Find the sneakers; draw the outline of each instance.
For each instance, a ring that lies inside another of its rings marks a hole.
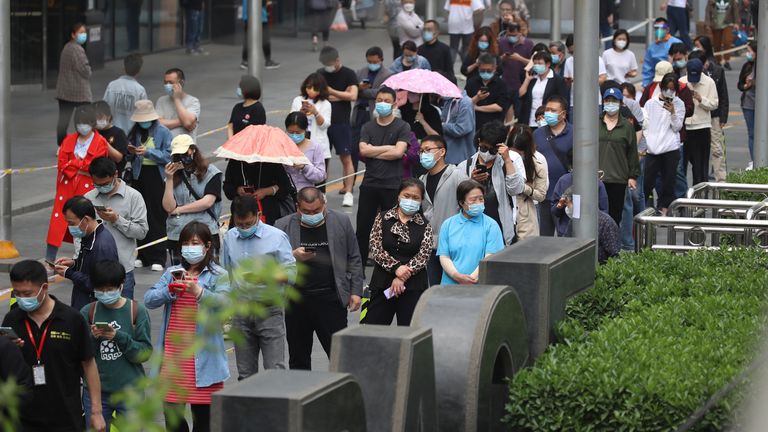
[[[153,264],[151,267],[151,271],[156,272],[162,272],[164,269],[162,265],[158,264]]]
[[[280,67],[280,63],[278,63],[270,59],[267,59],[265,63],[265,69],[270,70],[277,69]]]
[[[247,70],[248,66],[248,62],[246,61],[242,61],[240,64],[240,69],[245,70]]]
[[[750,161],[747,166],[746,168],[746,172],[747,171],[753,170],[753,163],[754,162]]]
[[[342,204],[343,207],[353,207],[354,203],[354,197],[352,193],[348,192],[344,194],[344,196]]]
[[[209,55],[209,52],[206,51],[201,48],[198,48],[195,50],[196,54],[197,55],[201,55],[205,56]]]
[[[134,263],[134,267],[137,268],[143,268],[144,266],[144,265],[141,259],[136,259]]]

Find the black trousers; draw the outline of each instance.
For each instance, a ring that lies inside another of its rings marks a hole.
[[[270,33],[268,24],[262,23],[262,47],[265,60],[271,60],[271,52]],[[247,63],[248,59],[248,24],[246,20],[244,27],[244,36],[242,52],[242,61]]]
[[[89,104],[89,102],[73,102],[58,99],[59,111],[59,115],[57,125],[57,146],[60,146],[67,133],[68,127],[72,118],[72,115],[75,109],[80,106]]]
[[[627,183],[604,183],[607,192],[609,209],[608,213],[614,220],[619,227],[620,225],[623,212]]]
[[[334,333],[347,327],[347,310],[341,303],[335,291],[329,291],[328,293],[318,294],[302,294],[301,302],[291,302],[285,313],[286,334],[289,352],[289,369],[296,369],[311,370],[311,357],[313,346],[313,336],[315,332],[326,354],[330,357],[331,341]]]
[[[657,155],[651,154],[647,154],[645,161],[644,182],[643,189],[646,197],[652,197],[653,190],[655,186],[657,177],[660,173],[662,186],[660,195],[658,198],[656,207],[660,209],[667,208],[675,198],[675,187],[677,168],[679,163],[680,153],[678,149]]]
[[[686,130],[686,140],[684,143],[684,155],[685,159],[684,168],[684,172],[687,173],[688,163],[692,165],[692,184],[695,185],[699,183],[708,181],[710,152],[711,148],[711,129],[709,128],[694,130]]]
[[[394,207],[397,201],[398,194],[396,189],[386,189],[367,186],[360,186],[360,192],[358,200],[357,226],[356,231],[357,239],[363,264],[368,260],[370,235],[376,215],[380,212]]]
[[[193,423],[192,430],[184,417],[185,407],[186,404],[164,402],[164,408],[166,428],[167,432],[189,432],[190,430],[197,432],[206,432],[210,431],[210,412],[211,406],[207,404],[190,404],[191,408]],[[174,428],[169,422],[170,412],[175,412],[179,417],[179,422]]]
[[[441,282],[443,271],[439,258],[436,254],[436,250],[432,250],[427,266],[427,272],[428,276],[429,286],[439,285]]]
[[[472,40],[473,34],[449,34],[449,42],[451,51],[452,61],[455,62],[457,54],[459,55],[459,61],[463,62],[467,52],[468,46]],[[459,49],[460,44],[461,48]]]
[[[138,180],[134,181],[133,187],[139,191],[142,195],[147,209],[147,217],[149,229],[146,237],[142,240],[138,241],[138,247],[166,236],[166,222],[168,215],[162,206],[162,200],[164,189],[164,182],[159,172],[159,168],[155,166],[142,166]],[[166,245],[161,243],[138,251],[138,257],[146,267],[154,264],[159,264],[165,267],[166,259]]]
[[[394,297],[387,299],[382,290],[372,291],[365,318],[361,320],[361,324],[387,325],[391,325],[393,318],[397,315],[397,326],[409,326],[417,303],[424,291],[420,289],[413,290],[407,289],[398,297]]]
[[[556,222],[554,218],[551,213],[551,209],[552,201],[547,199],[540,202],[539,209],[539,224],[540,236],[548,236],[553,237],[555,234]]]

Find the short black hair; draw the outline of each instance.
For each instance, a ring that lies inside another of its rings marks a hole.
[[[185,75],[183,71],[179,68],[171,68],[165,71],[165,75],[172,74],[172,73],[176,74],[179,80],[183,82],[184,80],[185,82]]]
[[[120,262],[112,260],[98,260],[91,269],[90,274],[90,279],[91,285],[94,289],[98,289],[112,287],[118,287],[124,283],[126,276],[125,268]]]
[[[91,103],[77,107],[74,114],[74,120],[75,124],[87,124],[95,128],[96,122],[96,113]]]
[[[625,91],[633,98],[636,96],[637,88],[636,90],[636,86],[629,82],[625,82],[620,85],[620,90]]]
[[[417,47],[415,42],[411,40],[406,40],[402,45],[402,49],[403,51],[408,50],[408,51],[417,52]]]
[[[654,24],[665,23],[663,24],[668,24],[668,20],[666,18],[662,17],[658,17],[654,20]]]
[[[262,88],[259,79],[253,76],[249,75],[243,75],[240,80],[239,84],[243,97],[247,99],[259,100],[262,95]]]
[[[109,105],[106,101],[101,100],[93,103],[92,106],[96,117],[103,116],[107,117],[111,119],[112,117],[111,109]]]
[[[77,195],[67,200],[64,205],[62,211],[64,215],[67,211],[71,211],[76,216],[81,219],[87,216],[95,220],[96,214],[95,209],[91,201],[81,195]]]
[[[566,47],[570,47],[574,45],[574,34],[570,34],[566,37],[565,41],[565,45]]]
[[[661,81],[661,88],[659,89],[663,90],[666,89],[669,83],[673,81],[675,92],[679,91],[679,87],[678,80],[677,76],[673,73],[669,73],[665,75],[664,75]]]
[[[132,77],[138,75],[143,65],[143,58],[142,54],[138,53],[131,53],[124,58],[124,69],[126,74]]]
[[[324,65],[328,63],[334,62],[339,58],[339,54],[338,50],[331,46],[326,46],[321,49],[319,56],[319,61]]]
[[[568,107],[568,102],[564,96],[558,95],[552,95],[545,101],[545,105],[546,104],[550,102],[555,102],[561,105],[561,109],[564,111],[567,111],[569,106]]]
[[[373,46],[373,47],[368,48],[365,54],[366,57],[373,56],[377,56],[381,59],[383,60],[384,58],[384,54],[382,48],[381,48],[377,46]]]
[[[505,143],[508,131],[501,121],[495,120],[484,123],[478,131],[477,136],[479,142],[483,142],[492,146],[495,146],[500,143]]]
[[[312,186],[302,188],[297,195],[297,200],[303,202],[308,203],[312,203],[319,199],[325,201],[324,198],[323,192],[316,187]]]
[[[85,27],[86,27],[86,24],[82,22],[77,22],[73,24],[71,28],[71,33],[77,33],[80,28]]]
[[[425,21],[425,25],[429,23],[430,23],[434,24],[436,29],[439,31],[440,31],[440,27],[439,23],[435,20],[434,19],[430,19],[430,20]]]
[[[542,51],[548,51],[548,47],[547,44],[540,42],[536,44],[533,47],[531,52],[535,54],[536,53]]]
[[[422,139],[422,143],[427,141],[431,142],[435,142],[438,146],[439,148],[443,148],[447,150],[447,148],[445,140],[442,136],[438,135],[428,135]]]
[[[88,171],[92,178],[102,178],[111,177],[115,175],[117,171],[117,167],[116,163],[107,157],[100,157],[93,160],[90,165]]]
[[[551,54],[547,51],[536,51],[532,58],[532,61],[540,60],[545,62],[545,64],[551,64],[552,60]]]
[[[377,95],[382,93],[391,95],[393,97],[393,101],[397,99],[397,95],[395,90],[387,86],[381,86],[377,92]]]
[[[309,128],[307,116],[303,113],[299,111],[295,111],[290,113],[289,113],[285,120],[285,124],[286,130],[290,126],[296,125],[301,129],[306,131]]]
[[[463,203],[466,197],[472,190],[479,189],[485,194],[485,189],[482,184],[474,180],[470,179],[462,181],[457,187],[456,192],[456,198],[458,203]]]
[[[253,196],[249,195],[236,197],[232,202],[231,207],[231,212],[233,216],[242,217],[246,217],[251,214],[256,215],[259,213],[259,206],[257,200]]]
[[[484,65],[491,65],[495,66],[497,65],[497,61],[496,56],[494,56],[489,53],[484,53],[479,56],[477,60],[479,64]]]
[[[422,200],[424,198],[426,193],[425,191],[425,187],[423,182],[417,178],[408,177],[402,179],[398,190],[398,194],[407,188],[412,187],[416,187],[420,192]]]
[[[683,44],[682,42],[680,43],[673,43],[670,47],[668,52],[669,56],[671,56],[675,54],[680,54],[687,55],[688,53],[688,49],[684,42]]]
[[[48,282],[47,272],[42,263],[34,260],[23,260],[12,266],[9,276],[10,276],[10,281],[19,283],[28,282],[41,285]]]
[[[692,51],[688,56],[688,60],[691,61],[689,60],[699,59],[702,63],[703,64],[707,60],[705,51],[700,50],[695,50],[697,51]]]

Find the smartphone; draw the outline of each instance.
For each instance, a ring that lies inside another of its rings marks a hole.
[[[176,270],[171,272],[172,278],[175,280],[182,280],[184,279],[185,271],[183,270]]]
[[[311,246],[305,246],[304,249],[305,252],[313,253],[316,252],[316,248]]]
[[[18,339],[19,337],[11,327],[0,327],[0,336],[9,337],[7,338],[14,339]]]
[[[366,84],[370,84],[370,80],[368,78],[364,78],[362,81],[362,83]]]
[[[106,211],[107,209],[107,207],[102,205],[94,205],[95,210],[98,211]]]
[[[481,173],[487,173],[489,170],[487,166],[483,164],[476,164],[475,169]]]
[[[45,259],[44,262],[49,266],[52,268],[55,268],[56,266],[55,262]]]
[[[489,91],[489,87],[487,86],[483,86],[478,90],[481,92],[488,93]]]
[[[94,322],[94,324],[98,329],[102,330],[106,330],[111,328],[111,326],[106,322]]]
[[[243,189],[245,193],[249,193],[250,194],[255,193],[255,188],[251,186],[244,186]]]
[[[532,69],[528,71],[528,75],[531,76],[535,76],[536,74]]]

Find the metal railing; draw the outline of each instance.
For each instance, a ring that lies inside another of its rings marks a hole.
[[[768,185],[732,183],[704,182],[695,185],[687,190],[686,198],[697,199],[720,199],[721,193],[726,192],[736,192],[759,193],[763,194],[763,199],[768,198]]]

